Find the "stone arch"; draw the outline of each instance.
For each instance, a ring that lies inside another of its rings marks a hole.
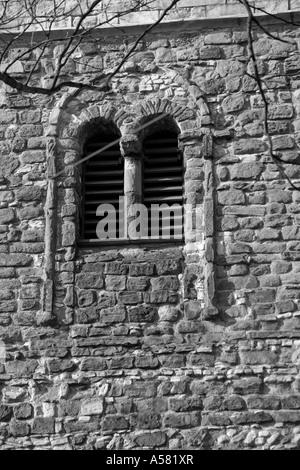
[[[74,276],[77,245],[76,244],[76,187],[78,190],[79,172],[78,163],[82,146],[79,141],[84,139],[92,125],[99,122],[112,123],[119,129],[122,137],[130,136],[137,128],[145,123],[154,116],[163,114],[172,118],[180,130],[179,138],[181,143],[187,150],[187,159],[192,153],[191,148],[196,142],[202,157],[210,159],[210,143],[211,137],[209,111],[202,97],[195,94],[192,88],[188,86],[193,106],[181,105],[167,98],[142,99],[136,104],[124,103],[123,107],[117,105],[113,98],[102,104],[95,104],[94,98],[89,101],[88,97],[92,98],[93,92],[84,91],[84,100],[82,96],[83,92],[75,91],[71,93],[67,93],[59,100],[50,117],[47,138],[47,151],[48,173],[49,178],[46,209],[46,236],[44,280],[43,311],[40,321],[41,324],[52,324],[59,316],[61,323],[67,324],[72,322],[74,301],[74,286],[66,284],[63,313],[54,312],[54,298],[58,275],[55,265],[57,259],[69,263],[73,266],[73,278]],[[189,240],[189,245],[193,244],[193,240]],[[212,192],[207,190],[207,195]]]

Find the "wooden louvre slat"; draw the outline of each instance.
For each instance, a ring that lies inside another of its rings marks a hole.
[[[175,133],[165,130],[153,134],[144,141],[144,147],[143,192],[143,201],[148,210],[149,216],[148,229],[150,234],[151,227],[159,230],[159,236],[162,237],[164,230],[170,229],[170,239],[176,234],[176,227],[182,227],[183,221],[183,214],[180,218],[176,213],[170,213],[169,209],[162,210],[152,221],[150,217],[152,204],[168,204],[169,207],[175,204],[183,206],[183,172],[182,155],[178,147],[178,137]],[[161,220],[168,215],[170,218],[169,222],[164,219],[164,226]]]
[[[124,166],[120,151],[119,144],[115,144],[108,150],[101,152],[84,163],[83,170],[83,192],[82,215],[82,225],[81,237],[84,241],[97,240],[96,228],[98,223],[106,216],[99,217],[95,214],[100,204],[110,204],[114,206],[117,222],[117,231],[116,236],[118,239],[119,229],[119,197],[124,195]],[[99,134],[86,142],[84,149],[84,155],[88,155],[93,152],[104,147],[108,144],[113,142],[119,137],[114,134],[107,135]]]

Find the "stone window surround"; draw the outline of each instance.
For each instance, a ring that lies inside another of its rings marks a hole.
[[[212,132],[210,126],[211,122],[207,106],[203,99],[199,97],[195,105],[195,109],[180,107],[168,100],[145,100],[138,105],[139,112],[121,109],[117,110],[110,104],[103,105],[87,104],[85,110],[78,106],[78,93],[73,94],[69,93],[61,99],[51,114],[47,136],[47,155],[49,180],[45,210],[46,220],[43,303],[43,307],[39,323],[45,325],[58,323],[54,307],[55,290],[57,286],[55,279],[57,272],[57,263],[61,262],[73,264],[75,274],[76,256],[78,245],[78,205],[75,200],[70,205],[67,194],[80,191],[80,170],[76,167],[66,166],[81,158],[82,146],[78,143],[84,141],[83,137],[96,119],[112,120],[121,132],[121,150],[128,163],[125,168],[125,173],[134,160],[133,175],[135,181],[140,167],[135,163],[142,161],[135,156],[140,152],[140,139],[132,130],[161,113],[167,114],[179,130],[179,148],[183,151],[184,163],[189,157],[190,150],[194,146],[199,148],[198,156],[203,162],[203,177],[200,185],[203,189],[202,203],[203,209],[203,242],[201,248],[204,266],[204,303],[207,318],[214,318],[218,313],[214,304],[215,288],[214,255],[215,251],[214,226],[214,196],[213,143]],[[67,306],[68,310],[62,324],[72,323],[75,289],[71,285],[66,287]],[[187,253],[199,252],[199,243],[187,237],[185,241],[185,249]],[[64,168],[66,172],[58,178],[50,178]],[[65,206],[74,206],[74,213],[69,213]],[[185,178],[185,186],[194,182]],[[74,111],[78,111],[74,120]],[[70,154],[74,159],[70,161]]]
[[[168,129],[176,132],[180,142],[180,134],[181,132],[174,119],[169,116],[167,116],[137,134],[126,134],[120,137],[119,145],[124,164],[124,179],[123,183],[124,191],[124,204],[125,220],[127,232],[127,237],[116,240],[87,241],[79,239],[79,246],[87,247],[92,246],[116,244],[121,245],[127,242],[132,243],[173,243],[184,242],[184,235],[179,239],[166,239],[154,240],[147,238],[132,239],[130,236],[130,224],[135,218],[135,204],[142,203],[143,190],[142,186],[143,176],[143,141],[157,129]],[[184,146],[178,142],[178,148],[183,152]],[[113,127],[109,121],[105,127]],[[113,131],[121,132],[114,127]]]

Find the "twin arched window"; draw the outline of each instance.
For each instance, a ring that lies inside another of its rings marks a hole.
[[[126,224],[128,208],[124,199],[135,199],[136,213],[137,218],[147,215],[147,220],[137,220],[137,238],[171,240],[183,238],[183,169],[182,154],[178,146],[178,133],[173,130],[157,128],[143,140],[143,147],[141,152],[138,178],[140,182],[138,191],[135,187],[130,188],[130,177],[126,173],[126,166],[121,151],[117,132],[95,132],[86,142],[84,146],[84,157],[103,149],[83,164],[82,181],[81,242],[88,243],[102,240],[97,229],[100,220],[103,227],[107,224],[106,240],[121,241],[128,238],[123,228]],[[111,218],[113,231],[109,231],[108,211]],[[127,195],[123,190],[127,186]],[[127,176],[129,181],[125,184]],[[139,204],[143,205],[141,211]],[[99,210],[102,206],[103,211]]]

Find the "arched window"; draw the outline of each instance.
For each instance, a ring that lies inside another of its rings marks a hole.
[[[119,143],[117,141],[113,146],[109,146],[120,138],[117,132],[104,132],[100,129],[85,141],[83,152],[83,158],[103,148],[105,149],[83,163],[82,182],[82,206],[81,229],[81,240],[85,242],[96,241],[98,240],[96,231],[98,223],[107,216],[107,213],[100,216],[96,212],[100,205],[110,205],[114,207],[116,218],[116,238],[119,238],[119,198],[124,195],[124,162],[121,155]]]
[[[117,130],[107,131],[108,126],[101,126],[86,140],[83,151],[83,158],[95,153],[83,163],[82,174],[82,193],[81,244],[96,243],[106,241],[143,240],[183,240],[183,157],[178,145],[178,132],[169,125],[162,125],[163,130],[152,128],[140,147],[136,143],[136,138],[126,136],[121,139]],[[138,208],[141,202],[144,206],[141,213],[149,217],[142,222],[142,230],[139,220],[141,212]],[[138,231],[133,231],[131,227],[136,227]]]
[[[165,130],[156,131],[145,139],[143,151],[144,155],[143,174],[143,203],[147,207],[149,216],[148,231],[151,238],[174,239],[183,237],[183,170],[182,153],[178,147],[178,135],[175,131]]]

